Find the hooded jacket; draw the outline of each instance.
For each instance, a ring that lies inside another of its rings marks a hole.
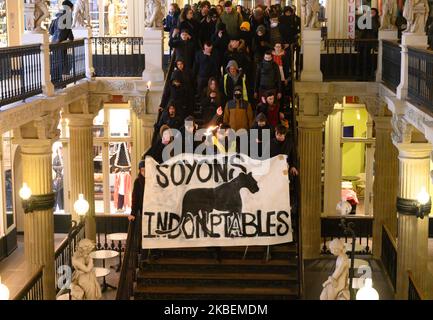
[[[234,59],[228,62],[226,69],[226,73],[223,77],[222,81],[220,82],[222,86],[221,90],[224,94],[227,102],[232,96],[233,98],[234,88],[238,86],[242,87],[243,97],[244,101],[248,101],[248,96],[246,82],[246,77],[244,73],[240,71],[237,63]],[[232,66],[238,69],[238,77],[234,78],[230,75],[229,70]]]
[[[258,65],[256,72],[255,85],[255,92],[259,92],[259,90],[277,90],[277,93],[281,93],[281,78],[279,68],[277,64],[273,61],[263,61]]]
[[[252,126],[254,122],[254,116],[252,108],[248,101],[242,100],[233,99],[228,101],[225,108],[224,113],[224,123],[228,123],[232,129],[236,131],[240,129],[244,129],[248,130]]]

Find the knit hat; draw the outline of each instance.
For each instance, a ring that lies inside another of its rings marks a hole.
[[[138,169],[139,168],[140,169],[145,167],[145,161],[141,160],[139,163]]]
[[[242,86],[238,86],[240,85],[236,86],[235,85],[233,92],[233,93],[240,92],[242,93],[243,91]]]
[[[116,157],[113,165],[119,168],[129,168],[131,167],[131,163],[129,153],[127,150],[126,143],[125,142],[121,143],[116,154]]]
[[[243,29],[247,29],[245,30],[249,32],[251,28],[250,23],[245,21],[246,22],[243,22],[240,26],[241,31]]]
[[[224,3],[224,7],[232,7],[232,2],[231,1],[227,1]]]
[[[266,27],[263,25],[259,25],[256,30],[257,34],[259,32],[266,33]]]
[[[229,72],[230,67],[234,67],[239,70],[239,67],[236,61],[234,60],[230,60],[227,65],[226,68],[227,72]]]
[[[68,6],[72,9],[74,5],[73,4],[71,1],[67,0],[66,0],[62,2],[62,6]]]

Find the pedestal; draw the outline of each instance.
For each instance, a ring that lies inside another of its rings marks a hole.
[[[376,75],[376,81],[381,83],[382,79],[382,70],[383,64],[382,66],[383,48],[383,44],[382,40],[387,40],[391,41],[398,40],[398,31],[396,30],[380,30],[378,38],[379,42],[378,59],[378,65]]]
[[[48,96],[54,96],[54,87],[51,81],[50,66],[49,37],[48,33],[44,32],[25,32],[22,38],[22,44],[25,45],[37,44],[41,44],[41,80],[43,93]]]
[[[321,30],[311,29],[313,30],[305,30],[302,32],[303,62],[303,69],[301,75],[301,81],[322,82],[323,76],[320,68],[321,42]]]
[[[428,48],[428,39],[426,35],[422,35],[409,33],[404,33],[402,37],[401,46],[402,50],[401,51],[401,79],[400,84],[397,89],[397,98],[401,100],[406,100],[408,93],[408,69],[409,65],[408,52],[408,46],[411,46],[424,49]]]
[[[85,56],[86,76],[89,80],[90,79],[94,78],[93,57],[92,59],[92,45],[91,41],[92,35],[92,29],[90,28],[76,28],[71,31],[73,31],[74,39],[80,39],[84,38],[85,46]]]
[[[145,57],[145,69],[142,76],[144,81],[150,81],[155,82],[164,81],[163,62],[163,57],[164,53],[163,46],[164,33],[163,29],[151,28],[145,28],[143,39],[143,45]]]

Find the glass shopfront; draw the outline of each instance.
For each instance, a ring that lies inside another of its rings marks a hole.
[[[108,214],[122,213],[129,214],[131,210],[132,176],[131,178],[131,148],[130,125],[130,110],[128,104],[106,104],[94,120],[94,148],[93,146],[95,205],[95,210],[97,214],[110,213]]]
[[[12,143],[12,132],[7,132],[1,136],[1,159],[0,163],[1,173],[0,175],[1,179],[1,193],[0,197],[1,201],[0,205],[1,211],[1,218],[2,222],[0,224],[1,229],[0,230],[0,235],[9,230],[15,225],[14,203],[14,181],[13,158],[14,147]]]
[[[128,22],[127,17],[127,0],[89,0],[91,24],[94,36],[127,36],[127,26]]]
[[[6,0],[0,0],[0,48],[8,46],[7,27],[7,21],[6,4]]]

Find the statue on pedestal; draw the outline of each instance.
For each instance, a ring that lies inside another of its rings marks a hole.
[[[319,0],[302,0],[302,10],[304,22],[304,28],[307,29],[316,29],[320,28],[319,22],[318,19],[318,15],[320,11],[320,5]]]
[[[73,13],[73,17],[72,28],[86,28],[90,27],[90,17],[88,0],[77,0],[75,3]]]
[[[331,276],[322,284],[323,288],[322,292],[320,296],[320,300],[350,300],[350,295],[348,281],[350,265],[350,262],[345,252],[345,245],[343,241],[339,239],[335,239],[330,242],[329,248],[332,254],[337,257],[335,270]]]
[[[42,25],[43,21],[49,17],[50,17],[49,9],[48,8],[47,1],[45,0],[34,0],[34,31],[43,31]]]
[[[145,17],[145,27],[155,28],[159,28],[163,27],[163,20],[164,16],[162,10],[161,0],[147,0],[146,6]]]
[[[118,21],[119,17],[119,5],[118,0],[110,0],[110,4],[108,6],[108,23],[109,35],[113,36],[117,36],[120,32],[119,31],[119,25]]]
[[[429,7],[428,0],[406,0],[403,12],[403,16],[407,21],[407,28],[404,33],[425,34],[425,28],[429,13]]]
[[[382,6],[381,25],[380,30],[395,30],[396,28],[394,24],[394,1],[392,0],[383,0],[382,2]]]
[[[79,243],[72,259],[72,264],[75,270],[72,276],[71,291],[72,300],[97,300],[101,298],[101,290],[99,282],[97,280],[93,264],[93,259],[89,256],[96,245],[89,239],[82,239]]]

